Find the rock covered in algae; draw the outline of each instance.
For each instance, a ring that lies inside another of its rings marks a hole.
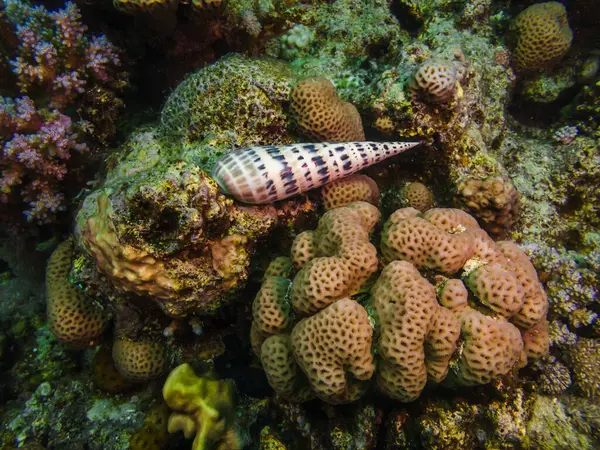
[[[284,63],[267,59],[254,59],[232,54],[205,68],[189,75],[169,96],[161,113],[161,131],[168,137],[198,141],[210,135],[229,135],[232,144],[238,146],[247,146],[259,144],[274,144],[290,142],[285,111],[283,106],[288,100],[293,79],[291,72]]]
[[[289,60],[292,68],[302,77],[318,76],[327,78],[333,83],[342,99],[354,104],[364,95],[369,95],[368,85],[372,66],[377,66],[377,61],[381,56],[387,63],[398,55],[407,35],[401,28],[391,12],[387,0],[376,0],[368,2],[357,2],[353,0],[339,0],[335,2],[324,2],[319,4],[311,14],[309,20],[300,20],[310,31],[297,26],[267,44],[266,54]],[[290,49],[292,42],[294,47]]]
[[[415,420],[418,433],[416,437],[423,447],[435,449],[460,448],[510,448],[539,449],[572,448],[593,449],[598,443],[598,434],[594,429],[597,423],[597,406],[577,399],[568,398],[560,399],[529,393],[521,388],[511,387],[499,400],[489,399],[481,403],[461,399],[451,404],[443,400],[435,400],[428,402],[423,411]],[[580,407],[587,411],[582,414]]]
[[[123,291],[149,297],[158,303],[167,315],[179,316],[194,312],[210,312],[242,285],[248,274],[252,246],[276,224],[276,215],[272,207],[256,208],[237,207],[219,192],[216,183],[206,173],[196,166],[181,160],[163,164],[127,177],[113,179],[102,188],[87,197],[77,219],[78,238],[90,259],[113,286]]]

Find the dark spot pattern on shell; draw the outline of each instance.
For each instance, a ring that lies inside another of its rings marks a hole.
[[[218,161],[213,172],[213,178],[217,181],[224,193],[232,196],[242,202],[252,204],[265,204],[284,199],[320,186],[352,174],[375,163],[417,146],[420,142],[351,142],[349,143],[314,143],[292,144],[277,146],[258,146],[234,150]]]

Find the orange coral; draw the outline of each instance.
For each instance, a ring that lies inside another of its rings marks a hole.
[[[330,142],[341,142],[364,141],[365,137],[361,119],[357,110],[352,104],[345,102],[339,98],[332,83],[328,79],[315,77],[302,80],[297,83],[292,90],[290,108],[298,126],[303,133],[310,137],[319,141]]]

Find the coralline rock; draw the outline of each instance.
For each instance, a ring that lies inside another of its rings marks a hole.
[[[115,178],[100,190],[87,197],[77,219],[78,239],[100,272],[118,289],[149,297],[160,305],[167,315],[180,316],[195,312],[211,312],[242,285],[248,274],[252,246],[275,225],[277,218],[273,207],[259,208],[236,207],[218,191],[216,183],[198,167],[180,160],[137,173],[132,177]]]
[[[598,434],[591,432],[597,420],[594,416],[598,414],[597,406],[569,400],[560,401],[553,397],[539,396],[533,406],[531,416],[526,429],[529,442],[537,448],[544,450],[549,450],[559,448],[569,448],[594,449],[598,444]],[[581,414],[582,410],[587,413]]]

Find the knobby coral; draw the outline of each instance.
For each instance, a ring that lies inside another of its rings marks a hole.
[[[424,213],[412,208],[398,209],[388,220],[382,230],[381,247],[385,267],[370,289],[368,279],[377,269],[377,258],[368,234],[379,219],[378,211],[370,204],[357,202],[329,210],[320,220],[317,231],[299,234],[291,248],[291,258],[297,271],[291,282],[273,267],[265,279],[253,305],[254,318],[251,336],[253,349],[260,358],[271,385],[278,393],[292,401],[305,401],[315,395],[331,404],[354,401],[363,394],[368,380],[374,377],[379,390],[388,396],[403,401],[412,401],[418,397],[427,382],[465,385],[484,384],[548,352],[549,339],[546,319],[547,299],[528,257],[512,242],[494,242],[477,224],[475,219],[463,211],[450,209],[431,209]],[[370,291],[363,304],[348,297],[360,292],[359,300]],[[376,371],[372,349],[376,349]]]
[[[518,70],[547,68],[557,63],[566,53],[570,47],[573,35],[568,22],[565,6],[558,2],[547,2],[532,5],[520,13],[515,19],[512,25],[512,30],[516,36],[516,43],[513,55],[515,65]]]
[[[290,107],[296,123],[302,133],[318,141],[343,142],[361,141],[365,140],[361,118],[355,106],[339,98],[332,83],[324,78],[309,78],[300,81],[292,88]]]

